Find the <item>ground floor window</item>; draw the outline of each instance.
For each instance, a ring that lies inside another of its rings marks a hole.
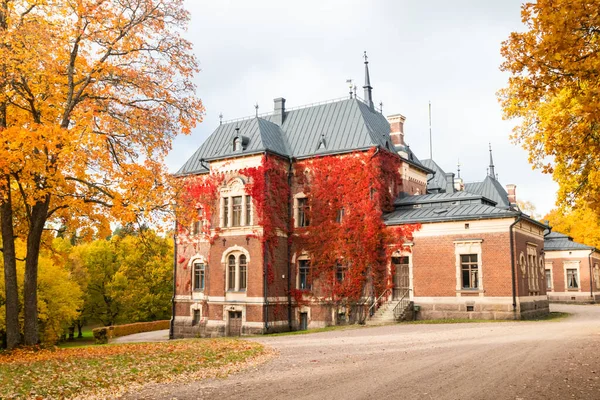
[[[553,285],[552,280],[552,272],[550,269],[546,269],[545,272],[546,281],[546,285],[547,289],[552,289]]]
[[[200,321],[200,310],[198,309],[194,309],[193,312],[192,325],[198,325]]]
[[[299,260],[298,262],[299,274],[298,289],[305,290],[311,290],[310,275],[310,260]]]
[[[570,289],[578,289],[579,287],[578,273],[577,269],[568,269],[566,270],[567,278],[567,288]]]
[[[460,256],[461,261],[462,283],[462,289],[478,289],[478,277],[479,272],[478,259],[477,254],[464,254]]]
[[[600,269],[598,265],[599,264],[595,264],[594,269],[594,278],[596,286],[596,289],[600,289]]]
[[[205,286],[206,275],[205,272],[206,272],[205,265],[206,264],[202,263],[197,262],[199,263],[194,263],[194,290],[199,291],[200,291],[204,290]]]

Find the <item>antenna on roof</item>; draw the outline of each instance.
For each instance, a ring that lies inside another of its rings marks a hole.
[[[430,159],[434,160],[433,159],[432,154],[432,136],[431,117],[431,101],[429,101],[429,132],[430,150]]]
[[[352,99],[353,95],[353,81],[352,79],[348,79],[347,78],[346,83],[349,84],[349,89],[350,99]],[[354,87],[355,89],[355,86]]]
[[[358,97],[357,96],[357,87],[355,84],[353,88],[354,94],[354,98]]]
[[[382,111],[383,107],[383,103],[384,102],[380,101],[379,106],[379,110],[382,115],[383,113]]]
[[[460,173],[460,168],[461,166],[460,161],[458,158],[457,165],[457,178],[461,179],[459,178],[461,178]]]
[[[221,113],[219,114],[220,124],[218,125],[222,125],[223,118],[223,114]]]
[[[258,112],[259,106],[257,102],[256,102],[254,106],[255,110],[255,114],[257,118],[258,116]]]

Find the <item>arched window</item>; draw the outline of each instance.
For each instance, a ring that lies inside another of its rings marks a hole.
[[[230,255],[228,258],[228,290],[235,290],[235,285],[236,265],[236,259],[234,255]]]
[[[241,141],[239,137],[235,137],[233,140],[233,151],[236,152],[241,150]]]
[[[245,291],[247,286],[247,263],[246,256],[242,254],[239,258],[239,290],[241,291]]]

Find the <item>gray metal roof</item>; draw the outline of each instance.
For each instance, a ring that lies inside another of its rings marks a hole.
[[[442,222],[451,221],[500,218],[516,217],[519,213],[492,206],[487,204],[474,202],[467,204],[451,205],[437,204],[433,207],[401,207],[390,213],[384,215],[384,221],[386,225],[399,225],[413,223]]]
[[[202,173],[207,171],[200,164],[201,159],[208,160],[268,151],[287,156],[301,158],[322,154],[342,153],[377,146],[394,150],[389,133],[390,129],[388,121],[382,114],[370,108],[357,98],[337,101],[286,111],[284,120],[281,127],[273,123],[275,119],[273,114],[235,122],[225,123],[219,126],[181,168],[176,174]],[[239,135],[249,138],[246,150],[234,153],[232,143],[238,127]],[[421,164],[415,156],[415,163]]]
[[[545,236],[544,241],[544,250],[547,251],[572,250],[590,250],[595,249],[593,246],[589,246],[573,241],[573,238],[567,235],[557,232],[551,232]]]
[[[427,190],[445,190],[447,185],[446,177],[445,176],[445,172],[436,162],[431,159],[425,159],[420,161],[424,166],[430,169],[436,173],[434,174],[427,174]]]
[[[508,194],[503,186],[495,179],[489,176],[485,176],[487,177],[481,182],[465,183],[465,191],[481,195],[496,202],[499,207],[509,208],[510,206],[508,199]]]
[[[476,201],[479,203],[485,203],[492,206],[496,205],[495,202],[482,196],[464,191],[459,191],[451,193],[439,193],[422,195],[408,196],[396,199],[393,205],[398,206],[421,205],[435,203],[454,203],[458,204],[465,201]]]

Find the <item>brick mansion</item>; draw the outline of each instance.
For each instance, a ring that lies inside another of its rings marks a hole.
[[[404,128],[405,117],[399,114],[385,116],[374,107],[368,62],[365,57],[364,99],[353,94],[343,99],[289,109],[284,98],[275,99],[272,113],[221,123],[176,174],[180,180],[203,182],[181,202],[191,216],[178,226],[175,249],[173,313],[171,337],[242,335],[312,328],[345,323],[374,323],[388,320],[454,318],[501,319],[535,318],[549,313],[549,301],[600,301],[600,254],[596,249],[573,242],[569,237],[551,231],[551,227],[530,217],[516,206],[516,186],[499,184],[490,150],[489,172],[478,182],[466,183],[454,173],[446,172],[432,159],[419,159],[406,143]],[[332,172],[347,164],[347,177],[319,175],[318,166],[325,161]],[[314,251],[316,234],[327,252]],[[344,225],[353,218],[365,221],[364,226]],[[396,243],[390,242],[393,232],[405,232]],[[327,216],[316,215],[318,209],[331,210]],[[352,245],[370,249],[353,251]],[[334,179],[330,186],[316,185]],[[376,239],[382,248],[372,250]],[[350,250],[336,254],[336,247]],[[266,173],[267,162],[273,173]],[[372,232],[375,239],[366,241]]]

